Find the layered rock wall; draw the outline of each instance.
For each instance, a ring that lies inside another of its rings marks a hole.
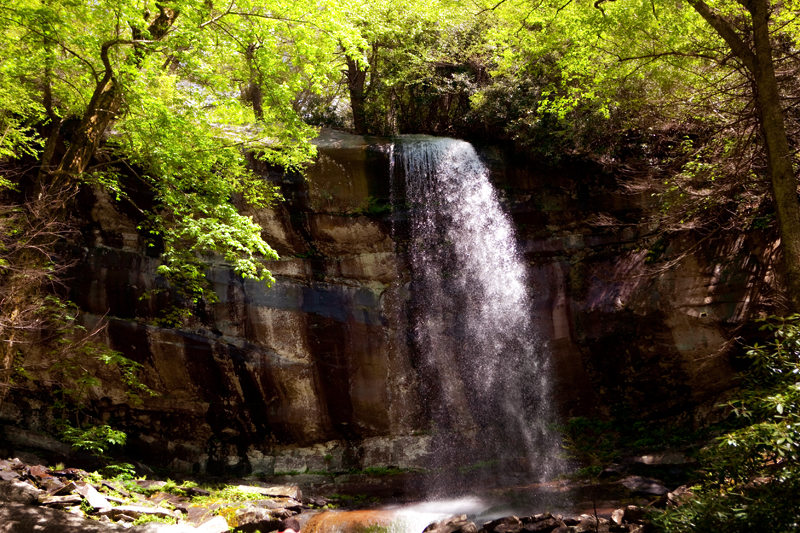
[[[283,259],[269,265],[277,281],[273,287],[239,279],[220,262],[207,273],[220,300],[207,308],[192,328],[164,329],[146,321],[168,303],[164,297],[141,298],[164,283],[156,274],[157,260],[147,255],[134,220],[101,191],[95,191],[87,217],[85,257],[74,275],[73,296],[89,326],[106,319],[105,342],[143,365],[142,380],[159,395],[131,404],[114,374],[100,365],[89,369],[105,380],[90,393],[98,415],[129,432],[131,454],[182,470],[237,473],[330,470],[376,466],[425,467],[432,439],[419,392],[425,381],[409,348],[407,237],[402,188],[391,183],[391,146],[386,141],[329,133],[320,141],[318,161],[308,169],[308,181],[255,166],[267,178],[280,182],[286,201],[272,208],[251,212]],[[753,238],[721,239],[654,275],[642,269],[648,249],[646,218],[649,198],[622,194],[613,178],[589,168],[553,170],[511,160],[495,150],[484,149],[498,191],[517,225],[520,247],[528,263],[535,320],[553,355],[558,402],[564,415],[607,415],[628,409],[643,418],[693,413],[699,423],[717,397],[731,386],[732,372],[724,351],[731,330],[743,320],[765,270],[760,258],[770,251]],[[32,384],[10,396],[0,412],[4,421],[44,429],[52,420],[48,388]],[[695,244],[676,241],[671,247],[685,249]]]

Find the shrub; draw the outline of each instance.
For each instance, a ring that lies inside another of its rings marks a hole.
[[[746,352],[750,363],[748,370],[742,374],[742,391],[731,405],[741,427],[720,437],[716,444],[706,449],[704,455],[707,474],[701,485],[694,488],[695,498],[684,505],[654,517],[654,523],[663,531],[674,533],[702,531],[709,533],[721,532],[730,533],[758,531],[787,532],[800,530],[800,314],[785,318],[771,317],[764,319],[761,329],[772,332],[772,340],[763,346],[755,344]]]

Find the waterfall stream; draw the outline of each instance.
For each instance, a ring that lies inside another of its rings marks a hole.
[[[396,214],[394,236],[401,249],[406,246],[411,275],[407,312],[413,327],[411,343],[425,415],[435,447],[431,472],[441,472],[438,483],[430,475],[426,502],[359,511],[327,511],[312,517],[304,527],[304,533],[346,533],[368,530],[389,533],[418,533],[433,521],[463,513],[480,522],[518,511],[531,513],[530,497],[540,505],[552,495],[544,482],[560,472],[559,441],[552,429],[550,374],[547,347],[533,328],[526,264],[517,246],[514,226],[490,180],[489,171],[469,142],[425,136],[400,136],[393,144],[379,148],[389,155],[393,203]],[[516,493],[515,502],[485,489],[499,486]],[[556,498],[547,503],[552,510],[561,502]]]
[[[424,398],[437,443],[437,466],[471,468],[477,464],[524,471],[528,479],[542,481],[557,472],[558,441],[548,428],[551,418],[548,356],[544,344],[533,329],[525,262],[517,248],[514,228],[489,178],[489,172],[470,143],[453,139],[422,136],[401,136],[392,151],[394,173],[402,173],[406,202],[410,205],[408,254],[412,271],[411,298],[414,341],[422,377]]]

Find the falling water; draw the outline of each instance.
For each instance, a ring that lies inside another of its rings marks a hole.
[[[489,178],[489,172],[469,143],[452,139],[412,136],[400,139],[393,151],[393,173],[403,176],[406,200],[410,204],[409,257],[412,270],[412,318],[414,322],[414,339],[427,409],[438,444],[437,452],[439,467],[466,466],[477,461],[525,473],[531,481],[543,480],[555,474],[558,451],[557,440],[547,428],[551,420],[548,361],[546,351],[532,325],[525,262],[517,249],[513,224],[503,209]]]

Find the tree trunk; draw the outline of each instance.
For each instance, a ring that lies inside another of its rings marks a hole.
[[[351,58],[347,57],[348,70],[347,71],[348,87],[350,95],[351,105],[353,115],[354,129],[357,134],[362,134],[367,133],[364,107],[365,99],[365,86],[367,71],[362,70],[358,62]]]
[[[741,0],[742,5],[750,12],[753,25],[752,50],[748,44],[748,37],[742,38],[734,25],[719,15],[702,0],[687,0],[690,4],[726,42],[735,56],[739,59],[753,76],[754,96],[760,126],[766,149],[773,199],[779,230],[786,288],[785,293],[789,311],[793,313],[800,312],[800,205],[797,194],[797,184],[792,162],[792,156],[780,101],[780,93],[775,73],[769,30],[770,10],[766,0]]]
[[[108,41],[101,46],[101,57],[106,70],[97,82],[95,90],[78,127],[70,140],[70,145],[55,173],[57,181],[64,177],[76,177],[85,171],[97,149],[104,133],[116,116],[122,104],[121,95],[108,56],[111,47],[122,44],[135,44],[142,37],[134,29],[132,41]],[[149,26],[150,40],[155,41],[160,40],[173,25],[180,12],[159,6],[159,14]],[[139,65],[146,51],[144,48],[135,48],[129,59],[135,65]]]
[[[779,229],[783,257],[787,299],[790,312],[800,312],[800,205],[797,194],[797,180],[794,174],[791,149],[788,140],[774,67],[768,24],[769,20],[769,10],[765,0],[752,0],[745,5],[751,13],[753,24],[755,56],[754,75],[756,90],[755,100],[764,141],[766,146],[773,198]]]
[[[98,85],[77,129],[70,140],[70,145],[56,172],[57,178],[63,176],[77,177],[84,172],[98,147],[104,132],[115,118],[122,103],[115,80],[112,78],[105,83]]]

